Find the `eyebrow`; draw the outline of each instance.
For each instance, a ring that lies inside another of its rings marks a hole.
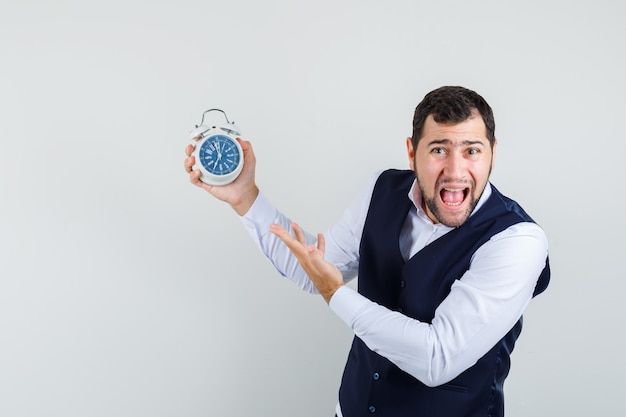
[[[485,146],[484,142],[480,140],[464,140],[458,145],[461,146],[474,145],[478,145]],[[452,144],[451,143],[453,142],[449,139],[433,139],[435,140],[431,140],[428,144],[429,146],[434,145]]]

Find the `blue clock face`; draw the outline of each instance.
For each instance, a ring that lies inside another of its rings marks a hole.
[[[235,142],[229,137],[222,135],[212,135],[202,144],[198,154],[200,162],[205,169],[211,174],[220,176],[229,174],[235,170],[239,164],[241,156]]]

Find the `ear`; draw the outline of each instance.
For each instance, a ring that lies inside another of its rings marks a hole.
[[[492,149],[492,155],[491,168],[493,169],[495,166],[496,148],[497,149],[498,140],[496,139],[494,142]]]
[[[413,148],[412,139],[411,137],[407,137],[406,142],[407,152],[409,160],[409,166],[411,170],[415,171],[415,153]]]

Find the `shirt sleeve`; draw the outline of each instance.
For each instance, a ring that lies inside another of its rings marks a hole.
[[[259,193],[258,197],[245,215],[240,217],[249,234],[257,243],[261,251],[279,273],[292,281],[300,288],[311,293],[319,293],[314,285],[291,252],[281,240],[269,231],[270,224],[278,224],[292,233],[291,220],[272,205],[263,193]],[[335,265],[341,272],[346,283],[355,277],[358,271],[360,241],[365,220],[374,186],[380,172],[376,172],[343,213],[339,220],[324,233],[325,243],[325,260]],[[317,244],[317,236],[304,231],[307,244]]]
[[[387,358],[403,370],[429,386],[437,386],[448,382],[473,365],[497,343],[517,322],[531,299],[538,278],[545,265],[548,252],[547,239],[542,229],[534,223],[519,223],[494,236],[474,254],[468,271],[454,283],[449,294],[436,310],[432,323],[424,323],[374,303],[348,287],[341,287],[330,300],[330,307],[354,332],[372,350]]]

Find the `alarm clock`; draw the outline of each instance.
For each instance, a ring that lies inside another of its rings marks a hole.
[[[192,154],[195,158],[195,163],[192,169],[199,169],[201,173],[200,180],[206,184],[216,186],[226,185],[234,181],[242,171],[244,161],[242,148],[236,139],[240,134],[240,130],[234,123],[229,121],[225,112],[219,109],[210,109],[203,113],[201,123],[189,133],[195,147]],[[210,112],[222,112],[227,123],[212,126],[204,124],[205,115]]]

